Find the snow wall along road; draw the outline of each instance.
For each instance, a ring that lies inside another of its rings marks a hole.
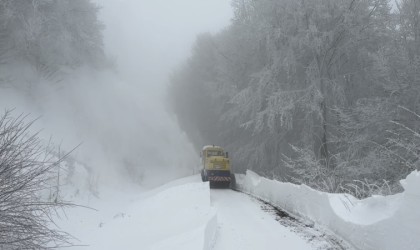
[[[305,185],[297,185],[270,180],[259,176],[251,171],[247,171],[246,175],[237,175],[237,188],[246,193],[250,194],[286,211],[295,216],[304,220],[309,220],[320,226],[328,229],[350,243],[356,248],[369,250],[386,249],[392,250],[399,249],[420,249],[420,172],[414,171],[406,179],[401,181],[405,191],[399,194],[388,196],[374,196],[363,200],[359,200],[349,194],[333,194],[317,191]]]

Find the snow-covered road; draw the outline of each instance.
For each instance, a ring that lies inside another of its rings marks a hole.
[[[261,203],[247,195],[227,189],[213,189],[211,192],[211,204],[216,208],[218,224],[213,250],[239,249],[244,250],[267,249],[297,249],[301,250],[310,249],[314,248],[295,233],[280,224],[272,214],[266,212],[261,209]]]
[[[317,232],[308,234],[313,228],[302,226],[297,230],[295,225],[282,222],[272,211],[266,211],[267,205],[248,195],[228,189],[210,189],[208,183],[202,183],[199,176],[193,176],[174,181],[156,189],[150,190],[123,189],[119,190],[103,187],[100,191],[100,197],[87,199],[80,195],[79,189],[74,191],[68,190],[69,194],[73,193],[72,197],[78,204],[88,205],[99,211],[95,211],[78,208],[69,210],[59,223],[62,228],[78,238],[81,245],[87,245],[89,249],[100,250],[129,249],[178,250],[222,250],[239,249],[243,250],[268,249],[339,249],[325,239],[324,233]]]

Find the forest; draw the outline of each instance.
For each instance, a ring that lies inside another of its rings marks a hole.
[[[75,205],[62,199],[59,194],[60,188],[59,172],[68,153],[60,153],[60,148],[51,141],[47,142],[40,137],[40,132],[33,128],[36,119],[30,116],[29,111],[20,114],[15,105],[20,100],[13,100],[12,92],[25,97],[32,107],[49,98],[34,90],[44,84],[54,89],[63,87],[65,79],[71,78],[73,72],[82,67],[99,68],[104,67],[107,62],[103,49],[102,26],[97,17],[99,7],[89,0],[39,0],[35,1],[23,0],[0,0],[0,99],[2,110],[0,114],[0,249],[49,249],[74,245],[74,237],[57,227],[54,217],[65,208],[74,207]]]
[[[347,192],[361,198],[376,194],[391,194],[401,191],[399,180],[415,169],[420,170],[420,133],[420,4],[420,0],[402,0],[394,2],[382,0],[233,0],[234,16],[229,27],[216,34],[205,33],[198,36],[189,59],[172,74],[169,92],[170,105],[176,114],[181,127],[198,149],[207,144],[221,145],[231,153],[234,171],[239,173],[250,169],[268,178],[308,185],[319,190],[331,192]]]
[[[98,67],[104,63],[105,57],[103,49],[103,42],[102,31],[104,27],[98,20],[97,15],[100,7],[88,0],[59,1],[49,0],[30,1],[0,0],[0,51],[1,73],[0,84],[17,85],[16,76],[22,74],[12,70],[23,64],[40,74],[43,78],[57,82],[63,78],[66,72],[85,65]],[[33,82],[27,85],[37,84]]]

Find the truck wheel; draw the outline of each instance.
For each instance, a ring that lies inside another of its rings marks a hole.
[[[234,173],[231,173],[230,178],[231,176],[231,179],[229,187],[234,190],[235,190],[236,186],[236,179]]]
[[[204,171],[202,168],[201,173],[201,178],[204,183],[205,181]]]
[[[201,177],[203,182],[207,182],[208,181],[208,177],[205,173],[205,171],[203,168],[201,171]]]

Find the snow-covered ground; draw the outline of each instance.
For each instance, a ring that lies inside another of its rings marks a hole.
[[[179,180],[154,190],[148,191],[133,187],[125,187],[120,189],[110,188],[100,188],[99,193],[99,198],[94,196],[84,197],[79,194],[74,196],[75,202],[81,205],[86,205],[98,211],[81,208],[74,208],[66,211],[66,215],[59,220],[60,227],[80,240],[75,244],[88,245],[88,249],[96,249],[100,250],[111,249],[184,249],[188,250],[205,249],[210,245],[208,236],[214,232],[215,225],[215,211],[210,204],[210,191],[207,185],[198,181],[197,176]]]
[[[218,225],[214,247],[212,249],[218,250],[235,249],[249,250],[262,249],[303,249],[314,249],[311,245],[297,235],[288,228],[283,226],[276,221],[272,214],[266,212],[261,209],[261,203],[251,199],[248,195],[230,190],[224,189],[211,190],[211,197],[212,205],[216,208],[217,214]]]
[[[58,221],[59,226],[79,239],[75,244],[86,245],[88,249],[172,249],[186,250],[263,249],[370,249],[420,249],[420,209],[420,173],[414,172],[401,182],[405,189],[404,193],[386,197],[377,196],[362,200],[358,200],[348,195],[323,193],[302,185],[301,186],[269,180],[248,171],[246,175],[237,175],[238,183],[237,188],[252,195],[226,189],[210,189],[208,183],[202,183],[199,176],[192,176],[173,181],[163,186],[150,190],[127,184],[120,187],[100,185],[96,196],[88,191],[89,187],[83,179],[86,174],[75,174],[72,181],[62,192],[66,199],[71,199],[78,204],[97,209],[75,208],[69,209]],[[276,210],[271,204],[287,212]]]
[[[91,207],[95,210],[80,207],[66,210],[66,216],[62,216],[58,222],[61,229],[67,231],[78,239],[76,244],[85,245],[89,249],[105,250],[110,249],[146,249],[195,250],[202,249],[206,250],[243,249],[277,249],[281,247],[287,249],[322,249],[319,244],[314,244],[287,225],[283,225],[276,220],[276,215],[263,209],[263,203],[248,195],[228,189],[210,189],[208,183],[202,183],[199,176],[192,176],[177,180],[152,190],[147,190],[127,184],[119,187],[103,185],[97,190],[98,196],[92,195],[88,190],[88,186],[83,180],[83,174],[74,174],[73,179],[63,192],[66,199],[72,199],[78,204]]]
[[[376,250],[396,249],[405,250],[420,249],[420,172],[414,171],[405,180],[400,181],[405,190],[403,193],[390,196],[375,196],[363,200],[359,200],[347,194],[330,194],[317,191],[303,185],[297,185],[270,180],[259,176],[249,170],[246,175],[237,176],[238,183],[237,188],[280,208],[301,219],[314,222],[316,226],[329,230],[345,239],[357,249]]]

